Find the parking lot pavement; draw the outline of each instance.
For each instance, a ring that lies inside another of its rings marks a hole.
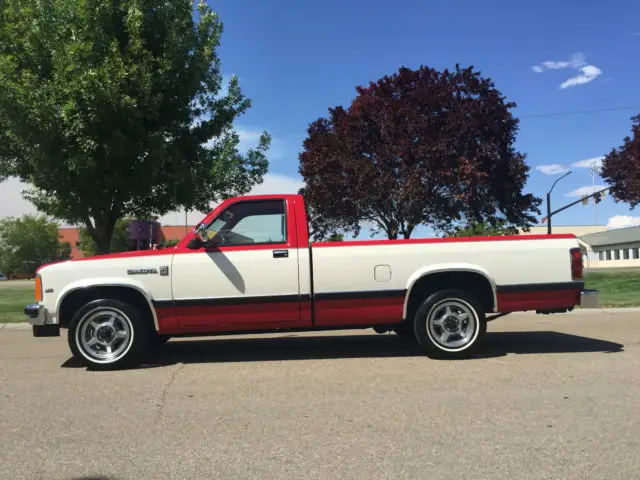
[[[89,372],[70,359],[65,338],[33,338],[28,330],[6,329],[0,332],[0,439],[3,479],[88,479],[321,478],[388,479],[392,478],[485,479],[640,479],[640,315],[636,311],[585,315],[511,315],[492,322],[483,355],[467,361],[431,361],[395,335],[376,335],[372,330],[295,335],[173,340],[143,368],[116,372]]]

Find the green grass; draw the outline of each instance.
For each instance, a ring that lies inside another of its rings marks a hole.
[[[25,322],[26,318],[23,312],[24,307],[29,304],[34,302],[34,281],[4,281],[0,283],[0,323],[12,323]]]
[[[590,272],[585,274],[585,288],[590,289],[595,289],[600,291],[600,302],[602,307],[629,307],[640,306],[640,270],[630,271]]]
[[[625,307],[640,306],[640,270],[624,271],[590,272],[585,274],[585,288],[600,290],[601,307]],[[0,323],[14,323],[27,321],[23,312],[24,306],[34,302],[34,281],[5,281],[0,283]]]

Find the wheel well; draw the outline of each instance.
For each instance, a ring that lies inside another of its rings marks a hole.
[[[75,312],[84,305],[91,301],[101,299],[112,299],[121,301],[136,307],[143,317],[153,324],[153,313],[145,296],[140,292],[134,288],[122,286],[98,286],[93,287],[80,288],[72,291],[64,297],[59,308],[59,323],[61,327],[66,328],[68,327]]]
[[[494,294],[493,289],[488,279],[481,274],[473,272],[463,271],[458,272],[440,272],[425,275],[415,282],[410,292],[407,304],[406,319],[411,320],[420,304],[430,295],[438,291],[450,289],[455,289],[462,290],[474,296],[481,304],[486,313],[493,311],[494,305]]]

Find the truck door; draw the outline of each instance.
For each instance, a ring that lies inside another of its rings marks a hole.
[[[301,319],[298,254],[295,219],[293,208],[285,198],[239,200],[230,204],[206,225],[209,240],[205,245],[175,253],[172,269],[172,283],[175,312],[182,327],[211,327],[215,330],[250,329],[299,326]]]

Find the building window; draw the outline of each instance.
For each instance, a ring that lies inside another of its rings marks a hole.
[[[635,259],[639,259],[640,257],[640,248],[636,247],[632,249],[632,258]]]
[[[605,259],[605,251],[602,251],[602,250],[598,252],[598,257],[600,261],[604,261]]]
[[[608,261],[612,259],[611,254],[611,250],[606,250],[606,260],[608,260]]]
[[[626,248],[622,250],[623,254],[623,259],[627,260],[628,259],[630,258],[629,251],[629,250],[630,249]]]
[[[620,250],[616,249],[615,251],[614,249],[614,259],[616,260],[620,260]]]

